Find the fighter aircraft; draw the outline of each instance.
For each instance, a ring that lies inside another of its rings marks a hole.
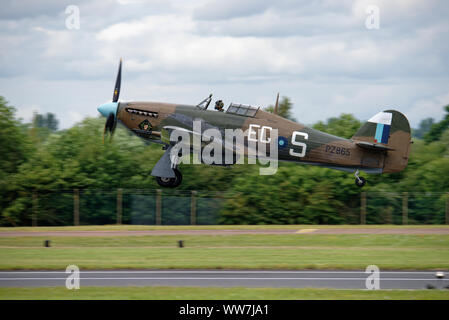
[[[112,101],[98,107],[98,111],[107,118],[102,139],[108,133],[112,136],[118,121],[138,136],[148,141],[161,144],[165,152],[153,169],[151,174],[156,177],[158,184],[164,187],[178,187],[182,180],[182,175],[170,153],[175,143],[169,140],[170,132],[177,130],[193,133],[193,121],[200,121],[204,128],[215,128],[221,131],[228,129],[241,129],[245,134],[245,147],[251,139],[268,143],[267,135],[273,129],[277,129],[278,160],[320,166],[354,173],[356,186],[363,187],[367,180],[359,175],[359,170],[372,174],[399,172],[407,166],[411,141],[410,127],[407,118],[397,110],[386,110],[374,115],[349,139],[328,134],[289,120],[277,115],[279,93],[277,97],[273,113],[264,111],[260,107],[233,103],[224,111],[223,104],[220,99],[215,105],[215,110],[207,110],[213,96],[210,95],[197,105],[176,104],[160,102],[119,102],[122,68],[122,60],[120,60]]]

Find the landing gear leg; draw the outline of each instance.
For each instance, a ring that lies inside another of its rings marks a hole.
[[[359,177],[359,170],[356,170],[355,174],[354,174],[356,178],[355,180],[355,184],[359,187],[363,187],[366,183],[366,179],[362,177]]]
[[[162,149],[165,149],[165,153],[159,160],[154,167],[151,173],[151,175],[155,176],[158,184],[163,187],[167,187],[172,188],[176,187],[180,185],[182,181],[182,174],[177,168],[178,157],[177,152],[171,153],[172,146],[166,146]],[[175,145],[174,148],[178,148]],[[173,160],[171,159],[173,155]]]

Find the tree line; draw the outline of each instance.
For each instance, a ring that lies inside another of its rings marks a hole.
[[[0,225],[30,225],[33,211],[33,199],[30,195],[37,193],[43,198],[51,199],[43,204],[39,219],[40,225],[67,225],[72,223],[73,189],[110,191],[119,188],[126,190],[155,190],[159,187],[150,173],[154,165],[164,153],[160,145],[149,144],[133,135],[123,127],[118,126],[112,141],[101,142],[105,119],[97,118],[88,118],[68,129],[58,131],[58,120],[51,114],[41,115],[35,114],[32,123],[24,123],[15,116],[15,108],[0,96]],[[184,165],[181,169],[184,176],[180,191],[194,190],[215,192],[223,197],[224,204],[215,208],[219,224],[336,224],[358,223],[360,208],[360,189],[355,186],[353,175],[324,168],[280,162],[278,172],[271,176],[260,176],[256,165],[240,165],[229,168],[201,165]],[[380,175],[370,175],[363,191],[372,196],[368,203],[375,211],[376,201],[380,205],[393,194],[399,194],[406,191],[418,193],[411,204],[410,217],[412,221],[428,223],[444,223],[445,192],[449,192],[449,104],[444,118],[439,123],[425,118],[413,132],[414,136],[408,168],[400,173]],[[363,123],[350,114],[340,116],[317,122],[313,127],[331,134],[350,138]],[[115,223],[115,198],[92,198],[84,205],[92,207],[84,223],[99,224]],[[372,217],[374,223],[389,222],[388,211],[398,210],[393,200],[384,211]],[[290,99],[283,97],[278,108],[280,114],[293,120]],[[432,219],[423,220],[422,214],[432,212]],[[130,223],[131,218],[125,216],[123,222]],[[432,198],[426,197],[429,193],[435,194]]]

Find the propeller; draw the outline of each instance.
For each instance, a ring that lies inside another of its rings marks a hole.
[[[121,75],[122,63],[122,59],[120,59],[119,66],[114,90],[112,102],[117,102],[119,98],[120,93],[121,81]]]
[[[115,117],[113,113],[110,113],[106,121],[103,134],[103,143],[104,145],[105,136],[107,132],[110,134],[110,138],[112,141],[112,137],[116,126],[116,121]]]
[[[116,127],[117,121],[117,112],[119,103],[118,101],[120,93],[121,81],[122,58],[120,61],[117,75],[113,95],[112,102],[104,104],[98,107],[98,111],[105,117],[107,118],[106,121],[103,134],[103,144],[105,139],[105,135],[108,133],[110,134],[111,140]]]

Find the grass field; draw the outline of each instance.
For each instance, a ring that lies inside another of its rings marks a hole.
[[[171,268],[188,269],[193,268],[214,269],[364,269],[367,265],[374,264],[385,270],[414,269],[424,270],[449,269],[449,235],[371,234],[344,234],[340,235],[308,234],[243,234],[238,235],[184,235],[77,237],[62,236],[40,237],[0,237],[0,269],[63,269],[70,264],[76,264],[82,269],[128,269]],[[129,230],[125,227],[106,226],[104,227],[68,227],[72,230],[92,230]],[[51,248],[43,248],[43,240],[51,240]],[[177,248],[177,240],[184,240],[185,248]],[[138,229],[149,227],[140,225]],[[11,228],[7,230],[17,230],[20,228]],[[31,232],[36,229],[26,228]],[[285,226],[272,226],[276,228]]]
[[[438,300],[449,300],[449,290],[349,290],[315,289],[273,288],[210,288],[188,287],[83,287],[78,290],[68,290],[63,287],[48,287],[44,288],[0,288],[0,300],[15,299],[49,299],[53,300],[66,299],[84,299],[91,300],[114,299],[122,299],[177,300],[292,300],[306,299],[311,300],[345,300],[349,299],[370,300]]]
[[[0,232],[26,231],[28,232],[51,231],[109,231],[126,230],[130,231],[155,230],[221,230],[232,229],[236,230],[261,229],[276,229],[295,230],[307,228],[321,228],[319,229],[346,228],[351,229],[360,227],[373,229],[382,228],[404,229],[411,228],[426,228],[430,229],[435,228],[449,228],[449,225],[362,225],[318,225],[320,226],[312,225],[194,225],[196,226],[186,225],[181,226],[165,225],[158,226],[152,225],[104,225],[100,226],[73,226],[51,227],[0,227]]]

